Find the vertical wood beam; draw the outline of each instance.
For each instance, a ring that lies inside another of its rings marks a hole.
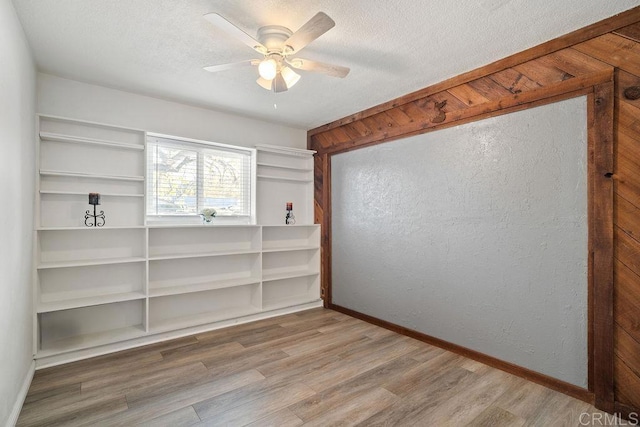
[[[613,125],[614,111],[614,85],[612,81],[594,86],[594,93],[588,96],[589,120],[589,136],[592,140],[593,154],[591,161],[590,178],[592,185],[590,208],[592,229],[593,267],[593,297],[592,301],[593,337],[593,385],[595,397],[595,406],[607,412],[614,412],[614,377],[613,350],[614,346],[613,287],[613,148],[614,129]]]
[[[316,222],[321,223],[321,296],[324,302],[324,307],[328,308],[332,301],[331,282],[331,180],[330,155],[326,154],[316,155],[315,168],[315,173],[321,175],[315,177],[315,183],[314,202],[319,211],[316,215]]]

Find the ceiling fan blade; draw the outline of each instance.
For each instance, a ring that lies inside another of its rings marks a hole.
[[[227,20],[217,13],[204,14],[205,19],[218,28],[235,37],[245,44],[263,55],[267,53],[267,48],[254,38]]]
[[[323,12],[319,12],[286,40],[284,45],[290,47],[292,51],[297,53],[310,43],[335,26],[335,22],[327,15]]]
[[[256,81],[258,85],[259,85],[265,89],[270,91],[272,87],[272,80],[267,80],[261,77],[259,77]]]
[[[278,73],[272,82],[272,88],[275,93],[283,92],[288,90],[286,83],[284,79],[281,74],[282,73]]]
[[[260,62],[260,60],[253,60],[248,60],[232,63],[223,64],[204,67],[204,70],[211,72],[216,72],[234,69],[242,68],[247,66],[256,65]]]
[[[349,67],[346,67],[298,58],[294,58],[296,59],[287,60],[288,64],[297,69],[308,71],[322,73],[334,77],[343,78],[347,76],[350,71]]]

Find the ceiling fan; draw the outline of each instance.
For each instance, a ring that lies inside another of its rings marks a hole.
[[[259,77],[256,82],[263,88],[276,92],[284,92],[297,83],[300,77],[292,68],[301,70],[321,73],[334,77],[343,78],[349,73],[350,69],[346,67],[292,57],[310,43],[335,26],[335,22],[323,12],[319,12],[305,24],[295,33],[283,26],[272,25],[261,27],[257,34],[257,40],[215,12],[207,14],[203,17],[218,28],[237,38],[263,56],[261,59],[255,59],[232,63],[203,67],[206,71],[215,72],[250,66],[258,66]]]

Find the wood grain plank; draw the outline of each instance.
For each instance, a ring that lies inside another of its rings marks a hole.
[[[360,426],[420,425],[425,425],[425,420],[429,413],[452,398],[461,391],[470,386],[477,376],[469,371],[458,368],[443,371],[424,387],[418,388],[415,393],[390,405],[385,411],[381,411],[358,424]]]
[[[481,375],[481,379],[458,393],[457,399],[450,399],[428,413],[424,419],[429,425],[443,425],[446,423],[452,425],[465,425],[471,422],[477,417],[501,395],[511,389],[519,383],[520,379],[507,373],[494,370],[488,370],[485,374]]]
[[[112,375],[94,379],[82,383],[82,394],[86,395],[92,392],[102,394],[109,394],[122,395],[134,392],[151,394],[155,390],[166,390],[166,387],[170,385],[174,387],[184,384],[188,384],[208,373],[202,362],[196,362],[183,366],[179,365],[175,366],[167,365],[158,367],[153,370],[137,370],[130,372],[124,372],[119,375]]]
[[[192,406],[188,406],[167,414],[139,423],[138,426],[143,427],[188,427],[200,422],[200,419]]]
[[[484,96],[487,99],[492,100],[496,100],[513,94],[511,92],[488,77],[483,77],[483,78],[471,81],[472,82],[466,83],[470,86],[477,92]]]
[[[288,357],[288,354],[279,349],[267,347],[268,348],[255,348],[237,354],[233,354],[223,357],[210,359],[204,358],[202,362],[214,377],[226,376],[234,373],[257,368],[265,364],[284,359]]]
[[[244,425],[258,420],[316,394],[310,387],[300,383],[293,383],[271,388],[258,395],[254,393],[239,396],[228,406],[219,406],[215,398],[195,404],[194,407],[199,417],[208,424],[221,425]]]
[[[410,104],[403,106],[402,110],[415,120],[402,128],[392,128],[382,138],[380,134],[374,133],[357,141],[352,141],[346,146],[334,146],[327,149],[317,148],[321,154],[334,154],[370,145],[419,134],[460,124],[513,111],[529,108],[542,102],[547,103],[572,96],[576,96],[575,92],[592,87],[596,84],[613,80],[613,68],[604,72],[593,74],[588,76],[578,77],[537,89],[511,95],[511,97],[474,106],[469,106],[457,111],[448,112],[443,122],[439,123],[431,123],[423,111],[414,105]]]
[[[512,93],[516,94],[527,91],[538,89],[542,86],[516,70],[512,68],[510,68],[493,74],[488,77]]]
[[[117,354],[111,358],[104,356],[97,358],[88,359],[69,364],[36,371],[32,381],[29,393],[38,393],[43,391],[93,379],[111,375],[122,370],[131,371],[134,367],[139,369],[144,366],[156,364],[163,359],[161,353],[153,350],[145,354],[134,352],[129,352],[125,355]],[[90,364],[91,360],[95,361],[95,365]]]
[[[399,108],[395,108],[386,111],[386,115],[387,113],[399,126],[403,126],[408,124],[412,122],[414,120],[406,114]],[[356,122],[354,123],[358,123],[360,122]]]
[[[336,378],[336,385],[333,386],[309,398],[295,404],[290,407],[293,412],[304,421],[319,417],[324,414],[331,413],[339,408],[346,402],[356,397],[365,391],[373,389],[377,387],[384,387],[387,382],[391,381],[397,376],[419,363],[409,357],[400,357],[378,367],[370,370],[347,381],[341,381]]]
[[[445,90],[446,91],[437,92],[425,98],[416,101],[417,105],[422,105],[422,102],[425,101],[432,106],[435,103],[443,103],[447,104],[441,109],[447,113],[466,108],[467,106],[465,103]]]
[[[470,106],[471,105],[483,104],[489,101],[488,99],[478,92],[471,86],[467,84],[464,84],[448,89],[447,92],[454,96],[466,105]]]
[[[622,359],[616,356],[614,359],[615,365],[615,379],[616,377],[615,390],[617,400],[625,404],[640,408],[640,394],[638,394],[636,390],[640,390],[640,378],[626,365]]]
[[[81,382],[79,382],[57,387],[49,388],[43,391],[32,391],[30,390],[25,399],[23,405],[34,403],[49,398],[49,397],[65,395],[70,393],[75,394],[80,393],[82,384]]]
[[[636,108],[640,108],[640,99],[633,100],[626,97],[624,93],[627,89],[635,87],[640,87],[640,77],[631,74],[617,68],[615,75],[616,79],[616,96],[619,100],[635,107]]]
[[[622,197],[618,196],[615,199],[614,220],[614,224],[621,230],[628,235],[638,241],[640,241],[640,223],[637,218],[640,218],[640,209]]]
[[[635,23],[630,25],[623,27],[614,31],[615,34],[619,35],[640,43],[640,23]]]
[[[128,426],[163,415],[168,414],[184,407],[193,405],[204,400],[209,399],[252,384],[264,381],[264,376],[255,370],[249,370],[223,378],[212,379],[206,376],[190,386],[177,389],[168,389],[165,393],[155,396],[140,394],[126,396],[130,409],[109,419],[109,424]]]
[[[589,117],[594,119],[589,121],[589,136],[593,149],[593,157],[588,171],[592,194],[589,200],[590,211],[592,215],[591,224],[590,246],[593,250],[592,273],[592,305],[590,310],[593,327],[593,352],[592,356],[593,376],[593,389],[597,408],[610,412],[614,410],[614,373],[612,349],[613,345],[613,266],[614,244],[613,209],[613,181],[610,177],[614,170],[613,144],[614,138],[614,94],[613,81],[594,86],[594,93],[588,96]]]
[[[581,52],[633,74],[640,75],[640,45],[633,41],[612,33],[608,33],[576,45],[572,47]]]
[[[514,414],[520,418],[528,420],[537,416],[537,412],[542,412],[547,405],[549,400],[553,399],[559,393],[537,384],[531,383],[523,383],[520,386],[505,392],[493,402],[493,404]]]
[[[636,376],[640,377],[640,342],[637,341],[622,328],[617,326],[615,329],[615,353]]]
[[[640,206],[640,171],[639,171],[636,163],[631,160],[625,155],[619,152],[616,159],[616,193],[631,203],[637,206]]]
[[[625,134],[636,141],[640,141],[640,109],[628,102],[622,100],[618,104],[617,114],[618,112],[618,132]]]
[[[616,324],[621,327],[638,341],[640,341],[640,316],[637,314],[640,313],[640,276],[636,274],[625,265],[616,259],[615,262],[615,281],[614,304],[614,313]]]
[[[94,424],[105,418],[109,418],[128,409],[127,403],[124,396],[111,396],[107,395],[97,396],[93,393],[92,395],[49,408],[41,408],[31,411],[23,411],[18,419],[17,426],[44,426],[63,425],[67,426],[88,425]]]
[[[382,345],[377,342],[375,348],[361,349],[360,351],[344,355],[340,360],[327,365],[324,369],[311,372],[303,376],[301,380],[315,391],[320,392],[334,385],[337,377],[344,381],[355,377],[369,370],[380,366],[399,357],[409,353],[417,348],[414,344],[401,340],[395,340],[396,342],[391,345]]]
[[[640,164],[640,140],[634,139],[627,134],[622,131],[619,125],[617,136],[617,150],[616,157],[619,158],[622,156],[630,161],[635,165]]]
[[[305,426],[334,426],[355,425],[384,410],[399,399],[398,397],[383,388],[377,388],[364,392],[352,399],[343,403],[332,411],[305,422]]]
[[[256,421],[247,425],[247,427],[296,427],[302,425],[303,421],[299,418],[289,409],[285,408],[269,415]]]
[[[526,420],[518,417],[510,412],[496,406],[488,406],[482,413],[472,420],[471,425],[478,427],[489,427],[512,426],[517,427],[525,424]]]
[[[572,48],[567,48],[536,59],[541,63],[555,67],[574,76],[581,76],[604,71],[611,65],[601,61]]]
[[[634,273],[636,274],[640,273],[640,243],[625,233],[619,227],[615,227],[615,239],[616,243],[615,248],[615,257]]]
[[[524,75],[541,86],[545,86],[563,81],[574,77],[573,75],[556,67],[555,65],[551,65],[540,60],[536,59],[513,67],[513,69]]]
[[[429,384],[434,378],[440,375],[444,370],[456,368],[461,368],[460,364],[463,358],[449,352],[445,352],[436,356],[405,372],[398,376],[393,380],[383,386],[396,395],[401,397],[405,397],[413,393],[417,389]]]

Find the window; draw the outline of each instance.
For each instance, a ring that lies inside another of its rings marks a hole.
[[[253,162],[255,150],[251,149],[220,144],[176,139],[155,135],[149,135],[147,141],[147,216],[151,219],[163,217],[196,217],[203,208],[215,208],[219,217],[244,217],[243,222],[252,222],[252,202]]]

